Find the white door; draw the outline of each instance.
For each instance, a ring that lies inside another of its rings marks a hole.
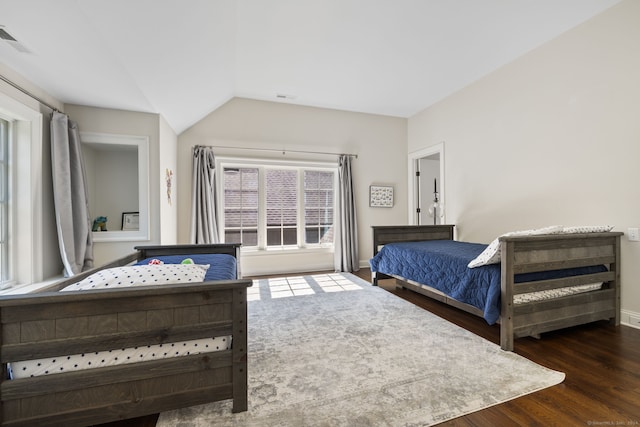
[[[411,196],[409,202],[409,224],[423,225],[444,224],[444,169],[444,142],[435,146],[409,154],[409,190]]]

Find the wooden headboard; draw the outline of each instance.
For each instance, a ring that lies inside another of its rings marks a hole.
[[[404,226],[372,226],[373,232],[373,257],[377,254],[381,246],[389,243],[413,241],[440,240],[453,240],[453,233],[454,225],[408,225]]]

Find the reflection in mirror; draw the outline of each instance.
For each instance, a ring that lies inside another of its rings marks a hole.
[[[109,241],[148,240],[148,137],[81,132],[81,138],[87,178],[89,208],[93,221],[93,238],[94,242]]]

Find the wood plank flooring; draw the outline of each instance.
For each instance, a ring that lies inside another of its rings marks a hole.
[[[640,426],[640,330],[624,326],[614,327],[605,322],[596,323],[543,334],[542,339],[522,338],[515,340],[515,352],[539,364],[566,373],[566,380],[559,385],[440,424],[447,426]],[[499,326],[488,326],[483,319],[407,290],[397,289],[394,280],[381,280],[380,287],[497,344],[499,343]],[[154,427],[158,416],[137,419],[102,425],[101,427]],[[355,274],[370,282],[369,269],[363,269]]]

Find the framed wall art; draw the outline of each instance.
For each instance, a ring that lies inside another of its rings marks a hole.
[[[393,207],[393,199],[394,187],[392,186],[374,185],[370,185],[370,207]]]
[[[122,231],[131,230],[139,230],[139,212],[122,212]]]

